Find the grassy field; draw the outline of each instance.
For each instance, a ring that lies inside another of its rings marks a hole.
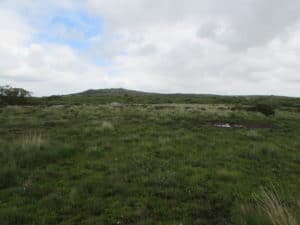
[[[0,108],[0,225],[46,225],[50,224],[73,225],[142,225],[198,225],[220,225],[224,224],[245,225],[297,225],[300,221],[300,126],[299,99],[288,101],[290,105],[282,105],[276,109],[275,115],[268,117],[258,112],[248,111],[230,101],[225,104],[215,103],[222,100],[211,101],[204,104],[182,104],[184,98],[176,104],[152,104],[141,101],[136,104],[119,105],[107,104],[75,104],[83,97],[62,99],[53,97],[45,100],[49,104],[25,106],[8,106]]]

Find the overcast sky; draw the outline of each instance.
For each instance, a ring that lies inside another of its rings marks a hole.
[[[72,93],[88,89],[113,88],[119,87],[154,92],[174,92],[228,94],[268,94],[292,96],[300,96],[300,0],[172,0],[22,0],[0,0],[0,85],[7,84],[28,89],[37,96]]]

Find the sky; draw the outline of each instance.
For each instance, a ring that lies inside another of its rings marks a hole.
[[[37,96],[74,93],[88,89],[123,88],[153,92],[170,93],[204,93],[228,95],[269,95],[300,96],[300,7],[299,0],[183,0],[29,0],[0,0],[0,85],[8,85],[25,88]]]

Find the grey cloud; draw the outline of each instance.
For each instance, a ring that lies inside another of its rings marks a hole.
[[[114,0],[108,1],[90,0],[89,5],[93,12],[98,13],[106,18],[109,24],[116,29],[127,29],[133,32],[137,32],[141,30],[147,29],[147,26],[155,26],[155,24],[172,24],[186,20],[203,26],[199,30],[199,34],[212,37],[230,47],[237,49],[251,47],[265,44],[289,28],[297,24],[300,19],[300,5],[298,0],[289,0],[285,1],[279,0],[246,0],[242,1],[234,0],[229,0],[225,2],[221,2],[217,0],[189,0],[185,1],[173,0],[163,0],[158,2],[150,0],[134,0],[127,2]],[[202,25],[203,21],[208,21],[208,23]],[[223,29],[222,33],[222,26],[228,26]],[[218,28],[220,33],[216,35]]]
[[[21,22],[12,23],[10,32],[0,31],[0,51],[0,55],[4,60],[0,64],[0,80],[24,85],[38,94],[63,93],[91,88],[122,87],[148,91],[214,93],[219,94],[274,94],[300,96],[299,72],[300,48],[300,5],[297,0],[230,0],[226,1],[212,0],[133,0],[127,1],[113,0],[61,1],[45,2],[45,6],[51,8],[45,12],[49,16],[58,8],[70,7],[74,9],[86,10],[103,18],[105,22],[105,32],[87,40],[91,47],[84,54],[62,45],[47,45],[40,43],[30,43],[30,32],[20,28],[29,26],[26,21],[31,19],[23,15],[23,26]],[[45,7],[38,1],[28,1],[27,6],[20,6],[16,0],[12,0],[5,3],[9,10],[18,13],[20,7],[31,8],[34,13],[44,13]],[[104,67],[97,65],[97,61],[109,63]],[[66,35],[64,29],[61,35]]]

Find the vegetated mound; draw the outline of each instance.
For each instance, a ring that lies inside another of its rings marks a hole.
[[[261,112],[269,116],[275,114],[275,110],[279,108],[284,108],[287,110],[292,110],[296,112],[300,112],[300,98],[287,97],[281,96],[266,96],[254,95],[250,96],[230,95],[221,96],[223,95],[188,93],[159,93],[139,91],[122,88],[111,88],[107,89],[91,89],[77,93],[74,93],[66,95],[59,95],[33,99],[35,104],[56,105],[67,105],[93,104],[97,105],[100,104],[108,104],[116,102],[124,104],[228,104],[232,105],[235,110],[249,110]],[[269,110],[271,105],[272,107],[272,111]],[[262,107],[258,107],[256,106],[264,106]]]
[[[177,103],[187,103],[210,104],[232,104],[237,106],[240,105],[248,105],[253,111],[257,111],[267,115],[272,115],[276,112],[274,110],[279,107],[292,107],[296,109],[300,109],[300,98],[287,97],[281,96],[263,96],[255,95],[251,96],[227,95],[227,96],[208,94],[177,93],[158,93],[138,91],[134,90],[130,90],[122,88],[111,88],[109,89],[90,89],[82,92],[69,95],[71,97],[86,97],[107,99],[107,102],[113,102],[118,101],[129,103],[146,103],[150,104]]]
[[[130,90],[122,88],[112,88],[108,89],[90,89],[79,93],[71,94],[71,96],[102,96],[123,95],[127,95],[125,94],[132,95],[142,95],[151,94],[149,93],[140,91]]]

